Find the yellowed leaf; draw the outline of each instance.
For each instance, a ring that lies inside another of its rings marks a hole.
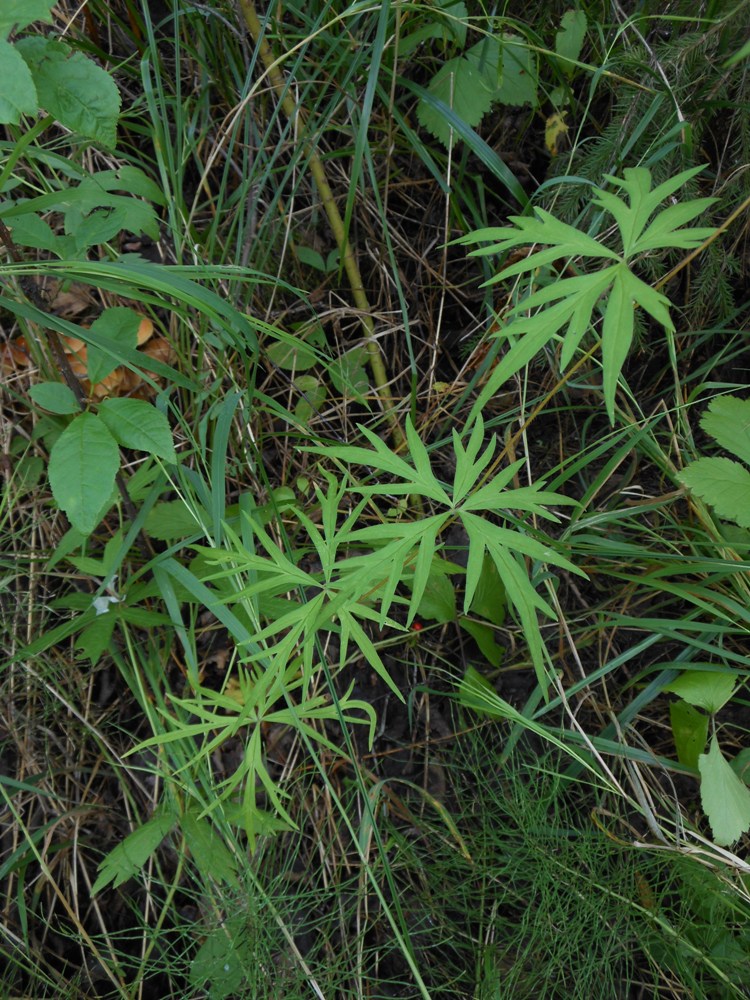
[[[565,121],[567,114],[566,110],[554,113],[547,118],[545,128],[545,143],[548,150],[553,157],[558,154],[561,140],[567,135],[568,127]]]

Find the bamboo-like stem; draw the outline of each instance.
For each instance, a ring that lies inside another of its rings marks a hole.
[[[308,160],[312,177],[319,194],[340,253],[365,335],[367,357],[379,401],[390,427],[394,445],[398,447],[404,443],[404,437],[393,402],[388,390],[388,377],[381,352],[375,334],[375,328],[370,305],[365,292],[357,261],[345,231],[344,223],[327,180],[325,169],[322,159],[310,143],[304,141],[303,149]],[[263,29],[252,0],[239,0],[239,4],[247,29],[258,48],[258,52],[270,82],[279,99],[282,110],[290,121],[304,124],[304,113],[296,104],[284,81],[273,52],[263,36]]]

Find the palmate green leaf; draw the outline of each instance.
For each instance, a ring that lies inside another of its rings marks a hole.
[[[732,521],[745,528],[750,528],[750,472],[736,461],[722,457],[703,457],[689,464],[678,478],[690,491],[714,507],[719,516]]]
[[[458,238],[452,243],[462,245],[490,242],[489,246],[470,251],[470,256],[483,256],[505,252],[520,246],[540,244],[554,248],[556,256],[550,250],[540,251],[502,271],[503,278],[533,270],[560,257],[582,257],[621,259],[616,253],[590,236],[575,227],[563,222],[541,208],[534,208],[534,217],[524,216],[509,216],[509,222],[513,223],[513,227],[491,228],[478,230]]]
[[[355,642],[358,652],[362,654],[378,676],[383,680],[400,701],[405,701],[404,695],[391,677],[380,656],[374,644],[355,616],[355,609],[359,616],[368,619],[372,618],[370,611],[362,606],[343,609],[340,616],[340,666],[343,670],[346,663],[350,641]],[[398,624],[387,619],[386,624],[390,627],[398,629]]]
[[[399,584],[406,578],[411,589],[407,625],[413,621],[427,587],[437,551],[439,535],[446,525],[458,516],[469,536],[465,611],[469,610],[483,571],[486,552],[495,565],[526,634],[540,681],[546,691],[541,638],[536,612],[553,615],[552,608],[535,592],[521,559],[527,556],[541,563],[551,563],[572,572],[580,572],[549,545],[520,531],[496,525],[472,512],[524,511],[556,520],[545,504],[571,502],[552,491],[543,491],[543,482],[514,490],[505,488],[521,465],[520,461],[498,472],[488,483],[471,492],[488,466],[494,451],[494,440],[482,451],[484,427],[480,414],[465,448],[455,435],[456,463],[452,497],[437,480],[428,452],[409,421],[407,425],[407,442],[414,465],[392,453],[385,442],[370,432],[363,432],[374,445],[373,449],[348,446],[310,449],[395,476],[401,481],[352,488],[366,497],[381,493],[401,495],[418,492],[442,503],[446,510],[416,520],[390,521],[350,531],[348,542],[370,550],[336,563],[341,594],[360,603],[365,595],[380,602],[379,611],[368,611],[366,615],[383,628]],[[351,612],[352,603],[342,603],[341,636],[345,647],[354,632],[357,643],[368,641],[367,656],[379,672],[380,668],[374,648],[356,623],[344,625],[343,612]]]
[[[462,511],[520,511],[527,512],[557,523],[560,519],[552,512],[547,509],[545,505],[574,505],[578,502],[555,492],[543,490],[544,481],[540,480],[530,486],[502,490],[494,480],[490,480],[487,484],[476,491],[461,504]],[[520,463],[513,463],[514,468]]]
[[[413,569],[412,592],[407,622],[410,626],[416,613],[427,582],[436,548],[436,539],[451,515],[447,512],[415,520],[371,526],[353,532],[351,536],[352,543],[373,546],[374,551],[360,556],[356,556],[342,562],[340,569],[349,582],[352,568],[366,569],[366,574],[357,582],[357,602],[369,591],[376,592],[381,608],[379,626],[383,625],[394,598],[395,593],[408,565]]]
[[[714,398],[710,403],[700,422],[701,427],[716,440],[719,445],[750,466],[750,400],[727,395]]]
[[[714,734],[707,754],[701,754],[698,763],[701,779],[701,801],[705,812],[709,820],[715,841],[719,846],[729,846],[750,828],[750,790],[735,773],[721,752],[716,736]]]
[[[537,272],[560,259],[584,258],[613,262],[593,273],[553,280],[517,301],[502,332],[512,345],[490,376],[472,410],[470,420],[474,419],[490,397],[566,327],[560,361],[564,370],[570,364],[586,331],[594,328],[599,312],[603,313],[602,350],[605,401],[610,420],[614,421],[614,405],[618,380],[633,340],[634,307],[642,308],[668,331],[674,329],[669,313],[670,301],[632,273],[630,262],[638,254],[660,249],[697,247],[713,230],[702,228],[680,228],[706,210],[715,199],[696,199],[667,207],[648,224],[662,202],[703,169],[686,170],[653,189],[651,174],[647,168],[626,168],[623,178],[607,176],[607,181],[627,196],[595,188],[593,201],[615,218],[622,246],[620,254],[541,209],[535,209],[535,217],[510,216],[512,226],[475,231],[454,242],[465,245],[481,243],[490,244],[470,252],[474,256],[505,253],[518,247],[531,246],[534,252],[502,270],[486,284],[509,280],[522,274],[534,278]]]
[[[452,492],[453,505],[460,504],[469,492],[476,484],[481,474],[490,462],[497,446],[494,434],[480,458],[479,453],[484,437],[483,421],[478,420],[475,424],[465,450],[459,434],[455,428],[452,433],[455,462],[455,468]],[[493,481],[499,489],[505,487],[523,463],[521,459],[494,477]]]
[[[705,168],[701,166],[683,171],[652,189],[651,184],[652,180],[650,171],[645,167],[625,168],[622,178],[611,175],[604,175],[607,182],[614,186],[624,190],[628,196],[627,203],[612,193],[597,188],[594,201],[614,216],[619,228],[623,247],[623,256],[627,259],[637,252],[636,245],[651,217],[661,203]],[[684,205],[693,205],[695,201],[689,201]],[[662,213],[655,222],[658,226]]]
[[[634,244],[632,253],[637,254],[665,248],[677,248],[688,249],[697,247],[715,232],[714,227],[693,227],[688,230],[676,230],[709,209],[718,199],[709,197],[671,206],[665,209]]]
[[[420,495],[449,506],[450,500],[447,493],[434,474],[425,448],[414,431],[411,419],[407,416],[405,426],[408,441],[415,449],[415,466],[395,454],[383,440],[365,426],[358,424],[358,430],[373,445],[372,449],[350,445],[315,447],[305,448],[309,452],[339,459],[353,465],[361,465],[371,470],[396,477],[402,482],[357,487],[357,491],[364,495]]]
[[[103,508],[111,496],[120,461],[119,447],[103,420],[90,413],[82,413],[71,422],[55,443],[51,451],[48,472],[50,485],[55,500],[68,517],[73,527],[85,535],[91,534],[98,522]]]

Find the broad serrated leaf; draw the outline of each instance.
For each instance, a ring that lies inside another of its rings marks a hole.
[[[112,398],[103,401],[99,409],[99,416],[107,426],[112,435],[122,446],[149,453],[171,463],[176,462],[172,433],[167,418],[152,404],[143,400]]]
[[[0,77],[2,84],[0,91],[0,124],[18,124],[22,115],[35,115],[39,105],[37,93],[32,75],[24,59],[9,42],[0,39]]]
[[[538,101],[538,77],[535,59],[530,46],[520,36],[506,34],[501,37],[500,60],[498,86],[493,96],[493,102],[515,107],[529,105],[536,108]],[[467,58],[481,60],[484,42],[480,42],[467,52]]]
[[[191,811],[187,811],[180,818],[179,823],[185,837],[186,844],[196,866],[206,878],[237,886],[237,861],[227,848],[208,818],[202,817]]]
[[[99,866],[99,874],[92,888],[92,894],[96,894],[110,884],[115,888],[141,872],[151,856],[175,825],[176,817],[172,811],[164,807],[159,807],[151,818],[127,837],[124,841],[111,851]]]
[[[90,413],[82,413],[73,420],[57,440],[51,451],[48,471],[50,486],[56,502],[68,517],[73,527],[85,535],[90,534],[97,525],[104,506],[110,498],[120,462],[120,455],[116,440],[99,417]]]
[[[112,307],[105,310],[91,325],[91,331],[110,342],[115,356],[93,343],[87,344],[87,371],[89,380],[94,386],[111,374],[121,361],[117,354],[117,349],[121,346],[132,349],[137,348],[137,332],[142,318],[133,310],[126,307]]]
[[[712,506],[720,517],[734,521],[742,527],[750,528],[750,472],[736,461],[722,457],[705,457],[692,462],[678,477],[685,487]]]
[[[471,47],[464,55],[448,60],[432,79],[428,88],[430,94],[453,111],[457,117],[471,127],[477,126],[495,102],[515,107],[528,104],[536,107],[538,81],[534,58],[526,42],[518,36],[504,35],[499,38],[490,36]],[[450,144],[452,131],[449,123],[444,116],[425,100],[420,100],[417,111],[418,121],[446,146]]]
[[[30,387],[29,394],[36,404],[50,412],[61,415],[74,414],[80,412],[80,407],[72,390],[65,384],[58,382],[41,382]]]
[[[161,187],[139,168],[129,165],[124,165],[115,169],[98,171],[90,175],[84,182],[97,191],[116,192],[123,192],[132,197],[144,198],[158,205],[166,205],[166,198]]]
[[[64,43],[40,36],[21,39],[16,46],[31,72],[36,88],[39,106],[72,132],[93,140],[110,149],[116,146],[116,127],[120,109],[119,92],[110,74],[81,53],[74,51]]]
[[[750,828],[750,790],[741,780],[721,753],[716,736],[713,736],[708,753],[700,755],[698,764],[701,777],[701,801],[711,827],[715,842],[721,846],[729,846]]]
[[[13,239],[18,245],[35,249],[42,249],[50,251],[60,258],[69,255],[69,251],[75,250],[75,241],[67,237],[62,237],[55,234],[47,222],[34,213],[29,213],[16,216],[9,220],[9,226]]]
[[[716,671],[688,670],[663,689],[677,695],[693,706],[702,708],[711,713],[716,713],[731,699],[738,679],[734,673],[726,671]]]
[[[95,667],[102,655],[108,647],[118,618],[116,614],[111,613],[98,615],[90,625],[83,629],[76,640],[76,647],[90,662]]]
[[[75,185],[29,199],[19,199],[15,202],[8,202],[0,208],[0,213],[12,229],[20,217],[19,233],[26,236],[29,245],[49,248],[59,256],[82,257],[90,246],[108,241],[123,230],[142,232],[154,238],[158,237],[159,227],[155,211],[150,204],[137,198],[112,193],[98,186],[95,175]],[[49,211],[62,212],[66,237],[57,236],[55,240],[37,223],[32,222],[33,214]]]
[[[453,110],[455,114],[469,126],[476,126],[490,109],[495,85],[494,73],[485,74],[462,56],[449,60],[432,79],[428,88],[429,93]],[[424,100],[420,100],[417,109],[417,118],[421,125],[448,147],[451,141],[452,129],[442,114]]]
[[[727,395],[714,398],[709,404],[707,411],[700,420],[701,427],[716,440],[720,446],[750,465],[750,400]]]
[[[191,510],[183,501],[166,501],[155,505],[146,517],[145,529],[148,536],[157,540],[169,541],[189,536],[201,530],[200,524]]]
[[[568,76],[572,75],[576,68],[570,63],[578,60],[587,28],[587,21],[585,13],[581,10],[569,10],[563,14],[560,24],[560,28],[555,37],[555,52],[566,61],[562,65],[563,72]]]
[[[6,38],[12,30],[19,31],[36,21],[51,22],[52,18],[50,12],[56,0],[2,0],[0,7],[0,36]],[[4,87],[7,80],[5,76],[0,76]]]

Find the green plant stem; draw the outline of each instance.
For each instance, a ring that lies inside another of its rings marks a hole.
[[[365,333],[367,356],[378,398],[389,425],[395,446],[398,447],[406,443],[393,402],[388,390],[388,377],[376,337],[371,307],[367,298],[359,268],[345,229],[344,223],[327,179],[323,162],[316,150],[308,143],[303,143],[303,149],[308,160],[313,180],[320,196],[344,266]],[[270,82],[279,99],[282,109],[289,120],[303,122],[304,116],[302,111],[296,104],[285,83],[273,53],[263,35],[263,28],[252,0],[240,0],[239,4],[246,27],[256,45]]]

